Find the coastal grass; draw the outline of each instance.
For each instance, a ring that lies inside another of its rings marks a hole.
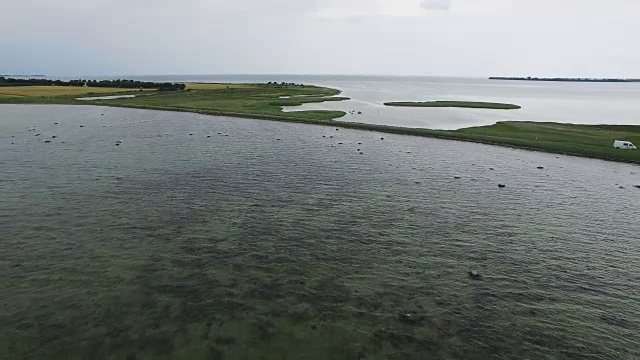
[[[640,150],[624,150],[612,148],[614,140],[624,140],[640,144],[640,126],[634,125],[584,125],[553,123],[524,122],[500,122],[490,126],[466,128],[455,132],[460,135],[484,142],[499,143],[543,151],[623,161],[640,162]]]
[[[12,86],[10,87],[0,87],[0,98],[33,97],[72,97],[88,95],[125,93],[126,92],[132,92],[132,89],[118,88],[108,88],[66,86]]]
[[[507,110],[520,109],[522,106],[511,104],[502,103],[482,102],[458,101],[429,101],[427,102],[385,102],[384,106],[409,107],[446,107],[467,108],[490,109],[498,109]]]

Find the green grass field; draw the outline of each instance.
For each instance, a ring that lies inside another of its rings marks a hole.
[[[471,137],[482,141],[500,143],[521,147],[558,153],[564,153],[599,158],[636,162],[640,162],[640,150],[629,150],[613,149],[613,140],[626,140],[640,145],[640,126],[632,125],[584,125],[549,123],[521,122],[501,122],[494,125],[482,127],[476,127],[458,130],[458,134]]]
[[[469,108],[494,109],[504,109],[502,110],[520,109],[521,107],[517,105],[500,103],[480,102],[456,101],[431,101],[427,102],[387,102],[383,104],[386,106],[409,107],[446,107]]]
[[[211,84],[189,83],[186,91],[168,92],[153,92],[134,98],[112,100],[80,101],[75,100],[78,94],[61,95],[55,92],[44,98],[37,87],[29,87],[34,93],[24,92],[18,97],[0,97],[0,103],[23,104],[73,104],[109,106],[198,113],[202,114],[286,121],[365,130],[466,141],[522,148],[533,150],[627,162],[640,163],[640,150],[618,150],[612,148],[613,140],[625,140],[640,144],[640,126],[592,125],[577,125],[553,123],[519,122],[501,122],[492,126],[476,127],[452,131],[400,127],[350,122],[339,122],[333,121],[345,115],[343,111],[305,111],[283,112],[282,106],[298,106],[307,103],[347,100],[339,96],[340,90],[314,86],[251,84]],[[437,106],[444,106],[450,103],[436,102]],[[517,106],[506,104],[493,104],[505,106]]]

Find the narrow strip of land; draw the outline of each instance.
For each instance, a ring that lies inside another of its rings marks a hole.
[[[429,101],[427,102],[385,102],[384,106],[409,107],[446,107],[465,108],[488,109],[498,109],[505,110],[520,109],[522,106],[511,104],[502,103],[482,102],[460,101]]]
[[[58,86],[47,86],[44,94],[39,86],[31,86],[32,91],[21,92],[19,97],[0,97],[0,104],[53,104],[94,105],[172,111],[190,112],[211,115],[261,119],[311,124],[390,133],[474,142],[586,157],[640,164],[640,150],[619,150],[613,148],[613,140],[624,140],[640,144],[640,126],[596,125],[579,125],[552,123],[520,122],[501,122],[491,126],[468,128],[455,131],[413,128],[350,122],[339,122],[334,120],[345,115],[343,111],[305,111],[283,112],[282,106],[296,106],[308,103],[347,100],[339,95],[339,90],[315,86],[270,83],[272,84],[186,84],[186,90],[168,91],[161,90],[145,92],[145,96],[124,99],[81,101],[74,99],[79,96],[74,90],[73,95],[67,94]],[[88,94],[96,90],[106,90],[86,87],[77,87]],[[140,92],[129,89],[126,93],[135,94]],[[7,89],[0,87],[0,93]]]
[[[640,82],[640,79],[634,79],[612,78],[566,78],[558,77],[550,78],[528,77],[490,77],[489,80],[501,80],[524,81],[535,81],[558,82],[590,82],[621,83],[636,82]]]

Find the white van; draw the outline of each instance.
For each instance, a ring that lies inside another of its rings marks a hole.
[[[614,141],[613,147],[617,149],[637,149],[635,145],[628,141],[621,141],[618,140]]]

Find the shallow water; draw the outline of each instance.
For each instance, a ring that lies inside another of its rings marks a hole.
[[[54,357],[227,358],[568,359],[637,359],[640,355],[640,246],[640,166],[451,141],[315,126],[165,112],[83,106],[34,106],[0,105],[0,290],[4,304],[0,320],[0,345],[10,357],[49,358]],[[483,276],[482,281],[470,280],[466,272],[477,269]]]

